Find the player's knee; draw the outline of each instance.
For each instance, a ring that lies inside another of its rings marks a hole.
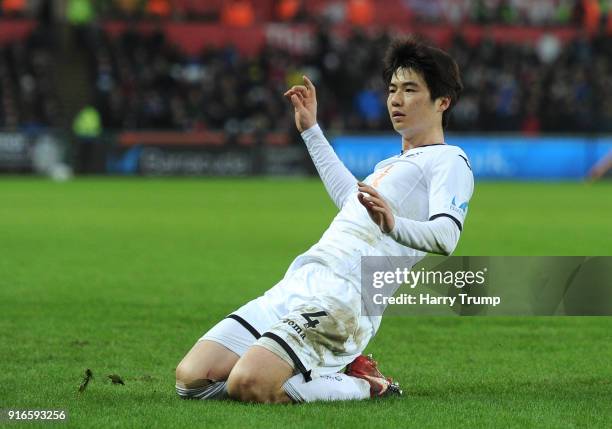
[[[258,386],[258,379],[251,374],[244,371],[238,371],[240,370],[231,372],[227,382],[227,389],[230,397],[237,400],[247,402],[258,402],[259,397]]]
[[[283,402],[276,391],[278,389],[271,389],[267,382],[256,375],[245,371],[232,371],[227,382],[227,390],[230,397],[241,402],[272,403]]]
[[[176,385],[180,387],[186,388],[190,388],[201,387],[205,383],[209,383],[209,380],[204,379],[200,369],[193,365],[188,362],[183,361],[177,366],[176,371]]]

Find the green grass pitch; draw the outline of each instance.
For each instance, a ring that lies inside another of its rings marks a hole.
[[[0,408],[69,410],[69,426],[225,427],[298,428],[347,427],[415,428],[434,427],[612,427],[612,317],[468,318],[386,318],[378,335],[367,348],[381,363],[382,370],[398,379],[405,388],[405,397],[392,400],[277,406],[179,400],[174,391],[174,367],[196,339],[222,317],[276,283],[295,256],[316,242],[336,212],[318,180],[206,179],[81,179],[66,183],[4,177],[0,183]],[[612,183],[589,184],[478,183],[457,255],[612,255]],[[92,368],[95,377],[83,394],[76,393],[85,368]],[[112,385],[106,375],[120,374],[126,386]]]

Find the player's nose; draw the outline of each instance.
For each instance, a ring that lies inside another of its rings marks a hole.
[[[401,106],[402,102],[401,94],[398,91],[390,95],[389,99],[391,106],[396,107]]]

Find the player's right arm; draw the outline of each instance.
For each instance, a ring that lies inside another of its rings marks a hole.
[[[333,150],[317,123],[316,119],[317,109],[316,90],[312,82],[307,77],[303,75],[304,85],[295,85],[284,94],[291,102],[294,108],[296,127],[300,132],[315,166],[330,196],[338,208],[342,208],[347,198],[355,192],[357,180],[343,164]]]

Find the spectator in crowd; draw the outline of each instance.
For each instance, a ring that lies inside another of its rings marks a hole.
[[[165,18],[169,17],[172,11],[172,8],[169,0],[148,0],[146,7],[146,13],[150,16],[160,18]]]
[[[347,14],[348,22],[354,26],[358,26],[365,27],[372,24],[374,19],[374,6],[371,0],[348,0],[347,7]]]
[[[273,5],[274,11],[274,18],[282,22],[293,22],[305,19],[304,18],[305,12],[303,0],[275,0]]]
[[[253,25],[255,18],[255,14],[251,0],[230,0],[224,3],[221,14],[221,22],[228,27],[247,27]]]
[[[13,17],[19,17],[23,16],[26,12],[26,0],[0,0],[0,11],[4,16]]]

